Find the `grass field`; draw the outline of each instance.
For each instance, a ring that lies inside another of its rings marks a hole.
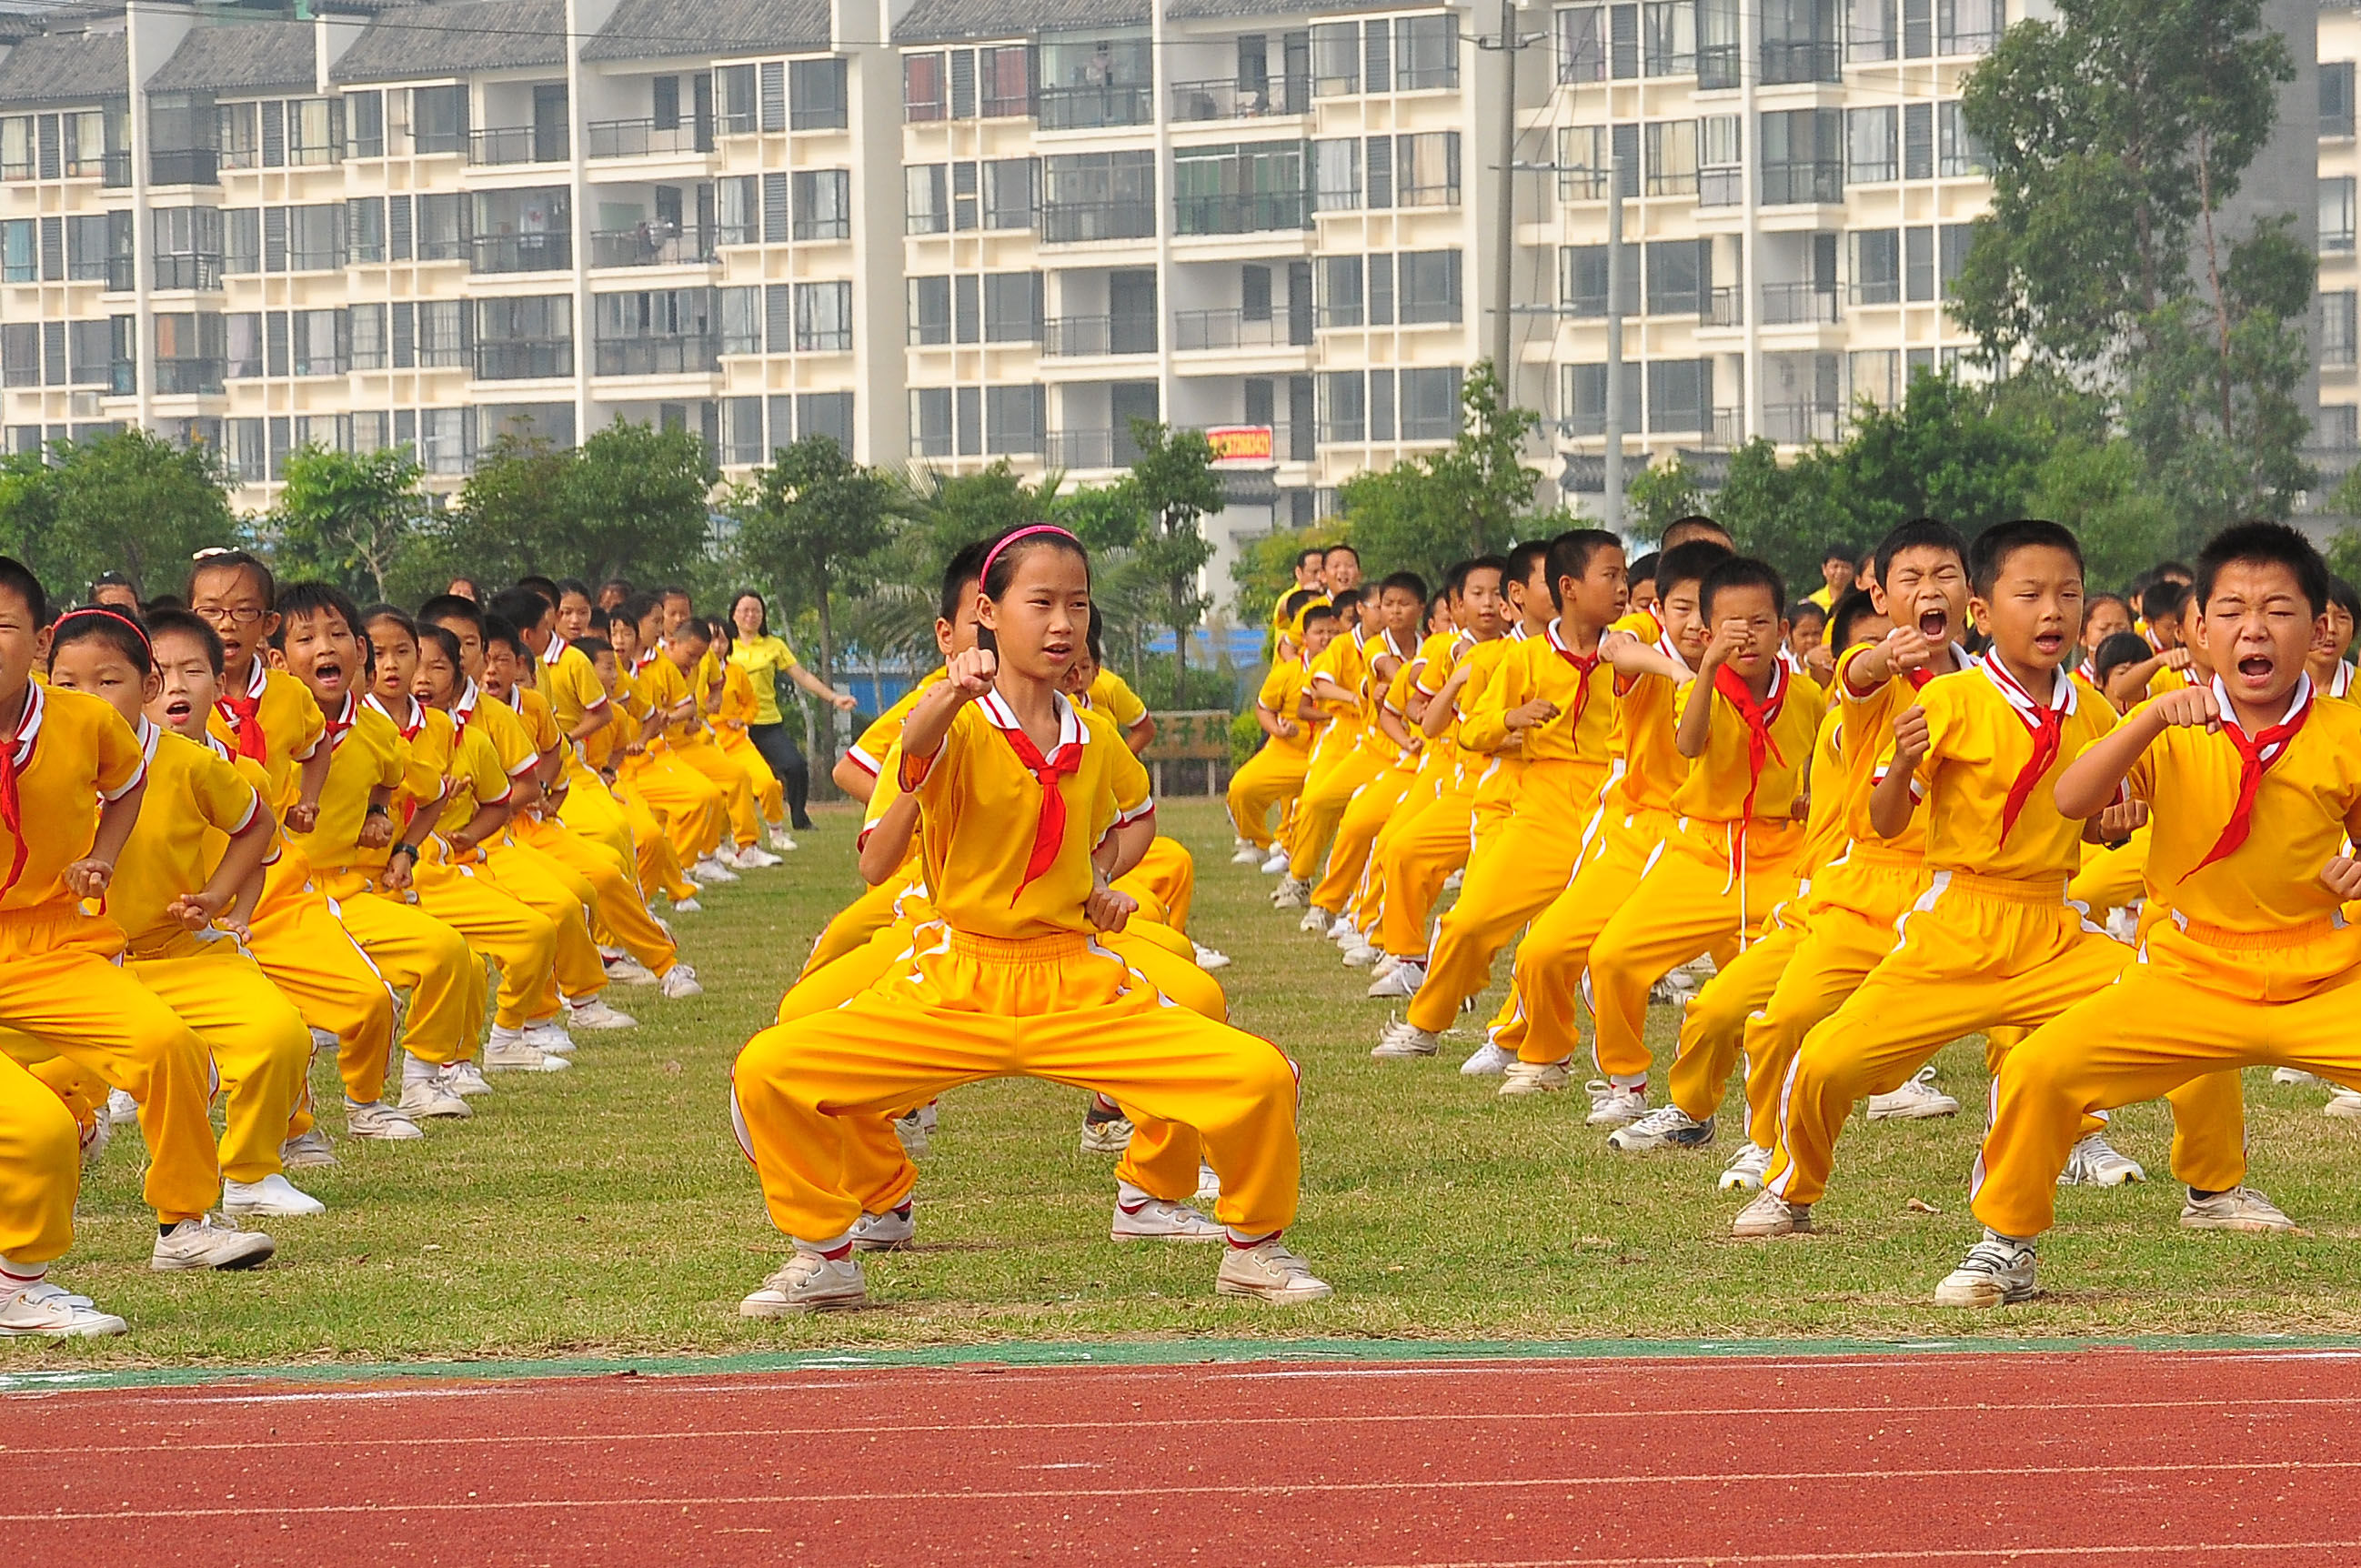
[[[1213,1297],[1210,1249],[1107,1242],[1111,1160],[1078,1152],[1079,1095],[1036,1082],[983,1084],[950,1096],[918,1193],[921,1247],[867,1262],[875,1310],[781,1324],[741,1321],[734,1306],[783,1256],[727,1123],[725,1075],[735,1050],[768,1016],[821,923],[852,891],[850,815],[829,810],[787,866],[718,891],[679,930],[708,994],[671,1004],[641,989],[618,995],[642,1028],[584,1040],[577,1070],[553,1079],[503,1074],[476,1119],[398,1146],[339,1140],[342,1168],[303,1174],[331,1214],[274,1223],[279,1258],[254,1275],[155,1276],[145,1265],[153,1226],[138,1201],[139,1142],[121,1137],[83,1192],[80,1239],[57,1277],[131,1321],[128,1338],[61,1349],[11,1343],[0,1366],[715,1352],[1104,1336],[1282,1335],[1517,1338],[2361,1332],[2361,1129],[2320,1116],[2321,1093],[2247,1080],[2254,1180],[2308,1228],[2293,1238],[2199,1235],[2179,1231],[2160,1106],[2122,1113],[2117,1140],[2156,1179],[2125,1191],[2061,1193],[2061,1228],[2044,1251],[2047,1299],[1999,1319],[1971,1321],[1927,1306],[1931,1288],[1974,1233],[1963,1192],[1984,1093],[1980,1049],[1956,1045],[1940,1058],[1946,1085],[1972,1109],[1946,1122],[1850,1126],[1819,1236],[1776,1244],[1733,1244],[1726,1231],[1733,1202],[1711,1185],[1730,1149],[1633,1159],[1607,1150],[1579,1093],[1507,1102],[1455,1070],[1473,1037],[1428,1063],[1373,1063],[1367,1052],[1385,1014],[1334,952],[1268,907],[1266,879],[1229,863],[1226,821],[1212,803],[1178,801],[1161,818],[1199,857],[1195,934],[1237,959],[1224,974],[1238,1023],[1276,1038],[1302,1063],[1305,1201],[1291,1240],[1338,1289],[1332,1302],[1283,1314]],[[1660,1009],[1653,1029],[1666,1048],[1674,1015]],[[316,1091],[331,1105],[336,1091],[324,1062]]]

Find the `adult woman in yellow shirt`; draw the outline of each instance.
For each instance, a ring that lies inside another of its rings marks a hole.
[[[746,732],[784,787],[792,827],[800,831],[813,827],[807,813],[808,765],[787,730],[778,702],[777,681],[783,676],[840,711],[851,711],[856,700],[850,693],[840,692],[807,671],[785,641],[768,630],[765,603],[758,591],[741,590],[731,601],[730,618],[734,632],[729,661],[745,671],[753,685],[756,712]],[[796,845],[784,832],[773,834],[774,847],[786,851]]]

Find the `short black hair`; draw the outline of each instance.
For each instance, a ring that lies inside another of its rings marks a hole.
[[[614,613],[630,621],[635,629],[651,615],[661,613],[662,602],[657,595],[636,591],[616,607]]]
[[[493,597],[485,608],[488,611],[500,616],[517,629],[535,626],[555,612],[555,599],[528,587],[521,586],[503,590]]]
[[[951,555],[944,569],[939,607],[939,618],[948,622],[956,620],[961,600],[981,582],[984,559],[991,552],[993,540],[980,539],[962,546]]]
[[[470,626],[481,635],[485,623],[485,612],[478,603],[462,596],[446,593],[431,597],[421,605],[417,618],[422,626],[456,620]]]
[[[1653,584],[1662,559],[1662,551],[1651,551],[1628,565],[1628,580],[1633,583],[1647,581]]]
[[[388,603],[378,603],[366,608],[361,611],[363,631],[382,620],[392,620],[415,642],[420,635],[418,623],[412,616],[398,607]]]
[[[1904,551],[1916,548],[1932,548],[1951,553],[1966,569],[1969,560],[1970,549],[1956,529],[1938,519],[1921,518],[1908,521],[1889,532],[1879,543],[1873,554],[1874,580],[1884,584],[1894,558]]]
[[[1023,524],[1003,532],[987,550],[988,560],[979,589],[985,598],[997,601],[1010,590],[1019,561],[1045,548],[1067,554],[1083,563],[1087,576],[1090,564],[1089,553],[1076,538],[1060,529],[1033,532],[1039,525]]]
[[[577,595],[588,600],[595,600],[595,596],[588,585],[581,579],[571,577],[558,580],[555,585],[560,600],[568,594]]]
[[[422,621],[418,628],[420,644],[422,652],[430,642],[449,661],[455,672],[460,672],[464,656],[462,647],[456,635],[445,626],[437,623]]]
[[[1689,542],[1686,536],[1676,540],[1675,535],[1692,535],[1710,532],[1727,545],[1732,537],[1725,527],[1708,516],[1701,514],[1689,514],[1677,519],[1666,528],[1660,543],[1660,548],[1668,550],[1677,543]]]
[[[1323,554],[1323,562],[1326,555],[1341,552],[1352,556],[1356,563],[1360,560],[1357,550],[1350,543],[1340,542],[1324,547]]]
[[[2281,565],[2290,572],[2315,619],[2328,609],[2332,594],[2331,573],[2316,547],[2297,530],[2280,521],[2249,521],[2225,527],[2205,543],[2199,554],[2192,593],[2202,614],[2224,568],[2233,565]]]
[[[675,584],[664,586],[657,590],[656,596],[659,599],[667,601],[675,598],[689,601],[693,608],[694,600],[692,596],[685,587]]]
[[[1326,552],[1324,546],[1312,545],[1299,550],[1295,564],[1300,567],[1305,560],[1323,561]]]
[[[109,608],[91,606],[74,609],[60,616],[52,627],[48,663],[53,671],[58,654],[64,648],[85,641],[101,641],[119,652],[143,679],[154,668],[152,649],[148,633],[136,620]]]
[[[1730,555],[1719,561],[1703,575],[1699,588],[1699,610],[1701,618],[1710,623],[1715,597],[1727,592],[1752,587],[1766,590],[1775,609],[1783,610],[1786,602],[1784,582],[1774,567],[1757,558]]]
[[[1621,542],[1616,534],[1597,529],[1575,529],[1562,533],[1550,540],[1547,559],[1547,572],[1552,598],[1563,611],[1563,603],[1558,597],[1558,584],[1565,578],[1582,579],[1595,556],[1609,549],[1621,551]]]
[[[254,574],[260,585],[266,611],[278,609],[276,576],[260,558],[247,551],[233,549],[211,549],[198,554],[192,560],[188,581],[188,597],[193,601],[195,581],[208,573],[246,571]]]
[[[2047,547],[2066,553],[2073,561],[2079,575],[2083,566],[2082,552],[2074,533],[2058,523],[2045,520],[2022,519],[1992,525],[1977,536],[1971,548],[1968,564],[1972,590],[1980,597],[1988,598],[2009,557],[2022,550]]]
[[[181,609],[186,608],[185,601],[177,596],[167,593],[154,596],[144,601],[142,613],[169,609]]]
[[[2104,640],[2091,660],[2097,685],[2103,688],[2116,672],[2128,665],[2139,663],[2152,656],[2152,651],[2145,639],[2129,631],[2112,634]]]
[[[630,579],[620,576],[612,576],[600,582],[597,594],[593,595],[594,599],[610,588],[620,590],[626,598],[637,591],[635,586]]]
[[[1405,570],[1388,575],[1379,585],[1380,594],[1389,591],[1406,592],[1423,604],[1428,597],[1427,586],[1423,578],[1417,573]]]
[[[2158,577],[2176,576],[2192,584],[2196,575],[2189,565],[2177,560],[2168,560],[2158,565],[2153,570],[2154,576]]]
[[[1464,593],[1466,579],[1477,572],[1489,570],[1499,574],[1504,585],[1510,569],[1507,558],[1499,554],[1483,554],[1459,564],[1459,576],[1455,591]]]
[[[341,588],[324,581],[312,580],[288,584],[278,595],[278,609],[282,619],[280,628],[270,640],[273,647],[284,649],[290,624],[296,620],[328,614],[340,617],[356,638],[362,635],[364,624],[354,602]]]
[[[2357,622],[2361,622],[2361,593],[2351,582],[2340,576],[2332,576],[2330,582],[2330,602],[2342,609]]]
[[[521,660],[530,656],[515,621],[496,610],[488,610],[482,620],[482,635],[485,647],[506,646]]]
[[[1337,611],[1333,604],[1326,601],[1321,601],[1311,606],[1302,612],[1303,625],[1307,630],[1313,622],[1323,620],[1333,620],[1338,619]]]
[[[2125,596],[2111,592],[2101,591],[2086,595],[2084,605],[2084,615],[2086,623],[2092,612],[2102,603],[2113,603],[2123,609],[2127,619],[2132,618],[2135,613],[2130,601]]]
[[[519,577],[510,591],[523,590],[533,594],[546,600],[551,609],[555,609],[560,596],[558,584],[547,576],[537,575],[527,575]]]
[[[2140,594],[2140,615],[2152,624],[2160,620],[2179,617],[2185,608],[2192,591],[2188,586],[2169,580],[2158,578],[2151,582]]]
[[[36,627],[47,624],[49,617],[47,593],[37,575],[14,557],[0,555],[0,590],[14,594],[24,603]]]
[[[592,635],[586,635],[574,641],[571,646],[583,653],[586,658],[594,662],[599,656],[604,655],[611,658],[615,656],[612,645],[607,640]]]
[[[1550,543],[1545,538],[1520,541],[1506,553],[1503,577],[1504,584],[1513,582],[1521,585],[1530,580],[1536,565],[1546,562]]]
[[[1823,565],[1829,561],[1841,561],[1850,566],[1857,564],[1859,554],[1852,545],[1844,542],[1832,542],[1824,547],[1819,560]]]
[[[1290,593],[1282,607],[1283,617],[1290,622],[1303,613],[1308,606],[1321,599],[1321,596],[1313,589],[1296,589]]]
[[[1825,626],[1829,618],[1828,611],[1816,601],[1808,598],[1797,601],[1786,608],[1785,615],[1791,624],[1808,620],[1817,620]]]
[[[1828,641],[1839,653],[1852,645],[1854,627],[1865,617],[1878,614],[1873,598],[1867,590],[1856,587],[1849,590],[1838,598],[1829,614]]]
[[[1104,618],[1100,607],[1095,603],[1092,605],[1086,630],[1086,647],[1093,664],[1104,666]]]
[[[1348,607],[1356,608],[1370,597],[1371,589],[1368,584],[1359,584],[1345,589],[1338,590],[1330,597],[1329,603],[1340,615]]]
[[[691,615],[671,635],[675,641],[705,642],[709,644],[712,640],[711,630],[703,617]]]
[[[1719,563],[1731,557],[1732,552],[1726,546],[1714,540],[1699,538],[1676,545],[1661,553],[1654,579],[1659,601],[1675,587],[1682,583],[1699,582]]]
[[[225,673],[225,651],[218,634],[209,623],[185,609],[166,609],[150,611],[144,617],[151,647],[156,641],[167,636],[184,636],[196,639],[205,650],[213,672],[217,677]]]

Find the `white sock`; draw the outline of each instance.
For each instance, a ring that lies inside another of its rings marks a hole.
[[[1128,1212],[1136,1212],[1148,1203],[1154,1201],[1153,1195],[1126,1180],[1118,1179],[1116,1201],[1118,1207]]]
[[[1635,1075],[1609,1075],[1609,1081],[1611,1087],[1619,1091],[1644,1096],[1648,1081],[1647,1075],[1643,1073]]]
[[[21,1263],[0,1254],[0,1300],[15,1296],[40,1283],[46,1275],[48,1263]]]
[[[414,1083],[432,1080],[438,1074],[438,1065],[423,1059],[414,1054],[404,1051],[402,1082],[405,1087]]]

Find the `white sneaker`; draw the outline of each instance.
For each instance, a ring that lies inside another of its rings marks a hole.
[[[339,1051],[341,1044],[338,1036],[332,1032],[317,1027],[310,1027],[309,1032],[314,1055],[324,1052],[333,1055]]]
[[[564,1024],[554,1016],[546,1019],[528,1022],[520,1033],[522,1043],[553,1056],[570,1056],[577,1047]]]
[[[1440,891],[1444,894],[1457,894],[1464,888],[1465,868],[1448,873]]]
[[[1932,1119],[1957,1114],[1960,1108],[1959,1101],[1934,1085],[1935,1068],[1930,1064],[1910,1080],[1891,1092],[1868,1097],[1866,1116],[1869,1121]]]
[[[739,848],[727,863],[741,871],[768,869],[784,863],[780,856],[767,852],[754,843]]]
[[[670,1000],[685,1000],[702,995],[704,991],[694,969],[686,963],[676,962],[657,980],[661,995]]]
[[[2089,1185],[2105,1187],[2121,1186],[2146,1180],[2146,1171],[2139,1164],[2112,1148],[2101,1133],[2092,1133],[2080,1139],[2070,1152],[2068,1162],[2057,1180],[2059,1186]]]
[[[178,1223],[157,1238],[151,1253],[151,1269],[161,1272],[203,1269],[235,1270],[257,1266],[272,1255],[276,1245],[264,1233],[241,1230],[206,1216]]]
[[[1607,1140],[1609,1146],[1622,1152],[1644,1152],[1661,1148],[1699,1148],[1710,1145],[1715,1135],[1715,1119],[1710,1116],[1699,1123],[1678,1107],[1668,1102],[1610,1132]]]
[[[512,1033],[505,1037],[496,1029],[482,1053],[481,1067],[487,1070],[516,1070],[551,1072],[567,1070],[573,1064],[564,1057],[548,1054],[530,1045]]]
[[[1181,1203],[1152,1199],[1129,1208],[1118,1200],[1111,1221],[1111,1240],[1155,1239],[1187,1242],[1214,1242],[1227,1239],[1224,1227],[1198,1211]]]
[[[568,1032],[577,1028],[591,1030],[624,1030],[638,1027],[638,1020],[615,1009],[600,996],[595,996],[585,1002],[566,1003],[566,1026]]]
[[[1439,1049],[1439,1036],[1418,1027],[1404,1019],[1394,1019],[1382,1028],[1379,1041],[1370,1053],[1376,1059],[1410,1059],[1433,1057]]]
[[[112,1124],[118,1126],[137,1123],[138,1115],[138,1104],[128,1092],[120,1089],[112,1089],[109,1093],[104,1112]]]
[[[852,1247],[857,1251],[895,1251],[910,1245],[915,1237],[915,1221],[912,1208],[906,1204],[900,1209],[874,1214],[863,1213],[854,1223],[851,1233]]]
[[[1261,861],[1260,870],[1264,874],[1274,875],[1285,873],[1290,862],[1290,857],[1285,848],[1274,848],[1268,856]]]
[[[1343,949],[1342,961],[1345,967],[1359,969],[1374,967],[1383,954],[1366,937]]]
[[[741,1300],[740,1315],[752,1318],[782,1318],[817,1311],[856,1309],[866,1304],[865,1284],[859,1263],[851,1257],[833,1260],[798,1250],[791,1259],[766,1279],[763,1287]]]
[[[1725,1191],[1760,1191],[1774,1152],[1749,1141],[1741,1146],[1718,1179],[1718,1190]]]
[[[2323,1113],[2328,1117],[2361,1121],[2361,1089],[2339,1087],[2323,1108]]]
[[[326,1204],[295,1188],[283,1174],[273,1173],[254,1183],[225,1180],[224,1186],[223,1212],[229,1214],[256,1214],[269,1217],[302,1217],[326,1212]]]
[[[2275,1069],[2271,1075],[2271,1080],[2274,1084],[2290,1086],[2301,1086],[2322,1082],[2317,1076],[2304,1069],[2283,1066]]]
[[[334,1167],[339,1164],[329,1135],[317,1124],[299,1136],[283,1141],[280,1151],[282,1168],[314,1168]]]
[[[2297,1228],[2293,1221],[2259,1191],[2242,1186],[2202,1199],[2189,1195],[2178,1221],[2181,1227],[2195,1230],[2223,1230],[2251,1233],[2290,1232]]]
[[[1298,923],[1298,930],[1323,936],[1334,916],[1314,905],[1306,906],[1304,914]]]
[[[784,854],[796,852],[800,847],[785,828],[772,828],[767,835],[772,849]]]
[[[1265,858],[1263,852],[1242,840],[1237,842],[1230,863],[1240,865],[1259,866]]]
[[[741,880],[737,872],[720,860],[719,853],[706,855],[684,869],[692,881],[701,883],[718,885],[736,883]]]
[[[1334,1294],[1331,1287],[1312,1276],[1306,1262],[1284,1247],[1275,1236],[1250,1248],[1229,1245],[1217,1272],[1216,1291],[1222,1295],[1257,1299],[1274,1305],[1298,1305],[1323,1299]]]
[[[413,1121],[431,1118],[466,1119],[472,1116],[472,1109],[464,1096],[438,1076],[412,1080],[404,1084],[400,1102],[401,1113]]]
[[[1795,1205],[1765,1189],[1740,1212],[1733,1222],[1732,1234],[1741,1238],[1763,1238],[1811,1232],[1810,1205]]]
[[[1348,914],[1338,913],[1331,921],[1325,933],[1329,940],[1343,943],[1347,939],[1357,938],[1358,933]]]
[[[703,907],[698,901],[692,897],[673,901],[670,906],[671,913],[677,915],[697,914],[702,912]]]
[[[1510,1057],[1502,1069],[1502,1081],[1497,1091],[1499,1096],[1509,1098],[1526,1097],[1563,1091],[1571,1083],[1570,1070],[1565,1063],[1529,1063]]]
[[[649,986],[658,983],[658,977],[642,964],[628,955],[604,960],[604,966],[609,981],[636,986]]]
[[[1194,1196],[1194,1201],[1201,1205],[1211,1205],[1218,1201],[1221,1191],[1219,1176],[1210,1165],[1201,1161],[1197,1191]]]
[[[1233,961],[1229,956],[1216,949],[1199,944],[1192,944],[1196,964],[1202,969],[1209,972],[1230,967]]]
[[[111,1117],[102,1110],[85,1124],[77,1124],[81,1168],[87,1172],[96,1168],[112,1140],[114,1126]]]
[[[1587,1117],[1587,1124],[1594,1126],[1619,1127],[1636,1123],[1648,1113],[1645,1080],[1631,1086],[1620,1086],[1604,1080],[1593,1080],[1585,1084],[1593,1107]]]
[[[128,1332],[124,1319],[97,1310],[88,1298],[74,1295],[44,1279],[27,1286],[0,1300],[0,1337],[36,1337],[61,1339],[118,1335]]]
[[[1309,883],[1282,875],[1282,880],[1274,891],[1271,900],[1275,908],[1283,910],[1303,908],[1306,905],[1310,889]],[[1281,871],[1286,869],[1282,862]]]
[[[406,1109],[398,1109],[380,1101],[364,1104],[355,1104],[347,1100],[346,1106],[347,1135],[357,1138],[388,1141],[416,1141],[425,1136],[412,1116]],[[402,1097],[405,1102],[410,1095],[405,1087]]]
[[[1126,1150],[1135,1132],[1134,1124],[1126,1117],[1116,1117],[1094,1121],[1086,1118],[1082,1128],[1080,1146],[1083,1153],[1123,1155]]]
[[[893,1126],[906,1156],[914,1159],[927,1154],[930,1146],[929,1132],[920,1119],[918,1112],[913,1111],[896,1119]]]
[[[481,1065],[472,1059],[447,1064],[439,1070],[437,1079],[463,1098],[471,1098],[494,1092],[493,1087],[486,1080]]]
[[[1400,959],[1390,970],[1372,980],[1365,994],[1371,999],[1408,998],[1415,995],[1422,985],[1427,970],[1423,959]]]
[[[1504,1074],[1519,1058],[1488,1039],[1462,1065],[1459,1070],[1463,1076],[1497,1076]]]
[[[1933,1301],[1939,1307],[1987,1309],[2026,1301],[2037,1293],[2035,1247],[2030,1243],[2000,1235],[1987,1229],[1983,1239],[1972,1245],[1958,1267],[1938,1284]]]

